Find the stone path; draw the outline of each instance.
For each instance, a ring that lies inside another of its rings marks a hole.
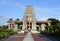
[[[23,41],[34,41],[34,40],[30,32],[28,32],[28,33],[24,39]]]
[[[48,41],[48,40],[42,37],[40,37],[36,34],[32,34],[32,36],[34,39],[34,41]]]
[[[3,41],[48,41],[48,40],[42,37],[40,37],[36,34],[31,34],[30,32],[26,34],[17,34],[10,37],[6,39],[2,40]]]

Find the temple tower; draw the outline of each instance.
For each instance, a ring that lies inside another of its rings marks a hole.
[[[26,6],[25,11],[23,17],[23,29],[29,29],[30,28],[32,30],[36,30],[36,18],[34,13],[33,8],[32,6]]]

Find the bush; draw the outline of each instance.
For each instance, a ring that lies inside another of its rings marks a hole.
[[[7,38],[9,36],[8,32],[0,32],[0,39],[5,38]]]
[[[0,39],[4,38],[3,37],[3,34],[1,32],[0,34]]]
[[[13,31],[13,30],[2,30],[0,33],[0,39],[6,38],[12,35],[18,33]]]
[[[18,33],[13,31],[13,30],[8,30],[8,34],[12,35]]]

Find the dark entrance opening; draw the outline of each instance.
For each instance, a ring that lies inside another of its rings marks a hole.
[[[27,29],[29,29],[29,21],[27,24]],[[32,30],[32,23],[30,23],[30,27]]]
[[[39,28],[40,27],[37,27],[37,32]]]
[[[29,26],[27,26],[27,29],[29,29]]]

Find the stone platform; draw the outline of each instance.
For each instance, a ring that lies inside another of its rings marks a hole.
[[[31,30],[30,32],[36,34],[39,33],[41,33],[35,30]],[[17,32],[20,33],[24,33],[25,31],[22,30],[23,31]],[[26,31],[27,32],[28,32],[30,31]]]

